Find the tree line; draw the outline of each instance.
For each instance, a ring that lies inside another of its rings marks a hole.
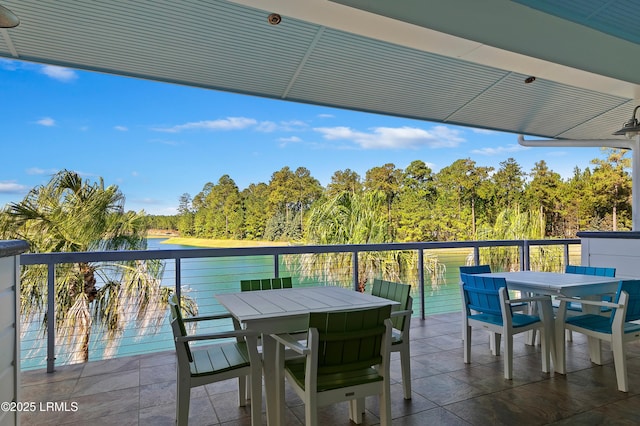
[[[435,174],[423,160],[415,160],[403,170],[390,163],[368,169],[364,177],[349,169],[335,171],[328,186],[323,187],[304,166],[293,170],[287,166],[273,173],[268,183],[253,183],[241,191],[229,175],[222,175],[216,183],[208,182],[199,193],[193,196],[187,193],[180,196],[178,214],[174,216],[147,216],[148,227],[163,229],[176,229],[184,236],[221,239],[312,241],[308,228],[309,221],[328,206],[346,194],[351,199],[342,208],[353,208],[355,198],[369,200],[368,208],[374,209],[381,215],[376,220],[384,222],[385,231],[384,242],[473,240],[495,238],[495,231],[506,212],[527,212],[542,225],[541,238],[573,238],[580,230],[627,230],[631,228],[631,177],[629,173],[630,162],[626,150],[603,149],[603,158],[591,160],[592,168],[575,168],[571,177],[565,179],[549,168],[544,160],[538,161],[530,172],[525,172],[515,159],[510,158],[500,163],[498,168],[481,166],[471,159],[459,159]]]

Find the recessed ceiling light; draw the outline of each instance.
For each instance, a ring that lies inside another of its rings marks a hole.
[[[280,15],[276,13],[273,13],[268,16],[268,22],[272,25],[278,25],[281,21],[282,19]]]

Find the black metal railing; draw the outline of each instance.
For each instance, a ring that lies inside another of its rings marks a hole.
[[[543,258],[547,269],[558,270],[570,262],[580,262],[579,253],[570,253],[570,246],[579,247],[580,239],[559,239],[555,240],[516,240],[371,244],[232,248],[207,248],[100,252],[23,254],[20,259],[23,269],[35,265],[46,265],[48,272],[46,326],[46,370],[52,372],[62,348],[56,346],[56,308],[53,295],[56,287],[56,264],[162,260],[165,266],[163,282],[173,288],[178,295],[185,293],[200,300],[200,312],[220,310],[212,294],[239,290],[238,281],[245,278],[296,274],[302,285],[339,285],[357,290],[364,280],[362,265],[373,252],[408,253],[416,269],[402,272],[413,286],[415,310],[423,320],[427,314],[428,303],[432,313],[459,309],[460,304],[457,286],[457,264],[477,264],[499,250],[517,251],[517,259],[509,264],[509,268],[524,270],[539,268],[540,259]],[[327,256],[328,254],[341,255],[344,262],[337,262],[330,281],[320,269],[301,275],[296,269],[302,256]],[[43,334],[33,332],[40,324],[24,324],[24,330],[32,330],[28,344],[32,357],[42,359]],[[143,353],[160,346],[147,344],[147,349],[134,347],[138,344],[134,339],[124,354]],[[454,270],[442,275],[434,272],[430,267],[435,264],[448,266]],[[160,336],[152,340],[168,342],[166,349],[171,349],[171,338]],[[141,335],[157,333],[150,330],[139,330]],[[499,252],[498,258],[506,256]]]

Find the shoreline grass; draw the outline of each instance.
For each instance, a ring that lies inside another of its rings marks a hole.
[[[161,244],[170,244],[191,246],[195,247],[214,248],[226,248],[249,247],[287,246],[291,244],[287,242],[261,241],[253,240],[243,240],[221,239],[191,238],[185,237],[169,237],[166,241],[162,241]]]

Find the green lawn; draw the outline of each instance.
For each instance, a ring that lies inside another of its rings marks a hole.
[[[290,244],[287,242],[260,241],[244,240],[220,239],[191,238],[180,237],[172,237],[161,243],[164,244],[168,244],[185,245],[197,247],[216,248],[257,247],[258,246],[262,247],[267,246],[285,246]]]

